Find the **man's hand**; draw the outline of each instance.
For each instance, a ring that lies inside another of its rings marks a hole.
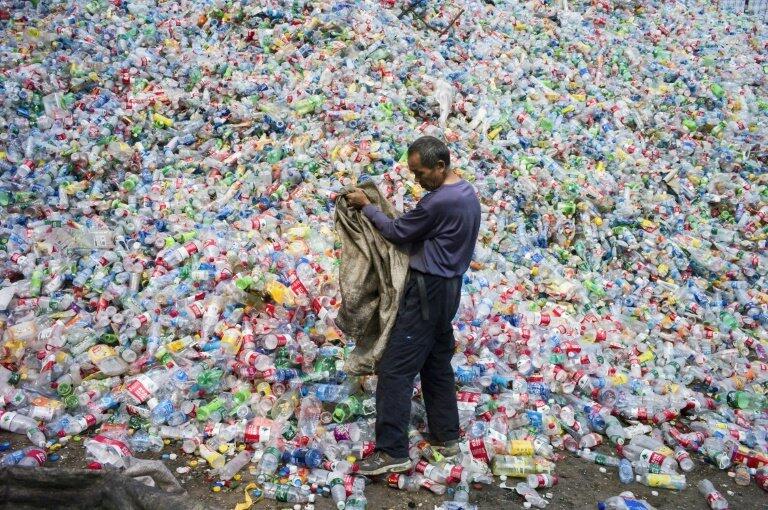
[[[369,205],[371,202],[362,190],[356,188],[351,192],[345,195],[345,199],[349,205],[358,210],[362,209],[365,205]]]

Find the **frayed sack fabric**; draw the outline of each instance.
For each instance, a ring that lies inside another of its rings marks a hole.
[[[335,227],[342,243],[339,272],[339,280],[342,302],[336,322],[341,331],[354,340],[356,346],[346,361],[345,371],[352,375],[368,375],[376,373],[376,366],[385,348],[395,321],[408,274],[409,260],[407,253],[385,239],[363,213],[350,207],[343,196],[337,200],[335,216]],[[364,181],[358,186],[366,195],[373,205],[378,206],[388,217],[397,217],[397,211],[383,196],[372,181]]]

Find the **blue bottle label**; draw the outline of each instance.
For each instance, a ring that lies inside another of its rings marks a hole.
[[[628,510],[647,510],[647,506],[640,500],[632,499],[625,498],[624,501]]]

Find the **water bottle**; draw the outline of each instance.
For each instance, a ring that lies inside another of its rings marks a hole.
[[[666,474],[657,474],[650,473],[636,476],[636,481],[650,487],[654,487],[675,490],[683,490],[686,486],[686,479],[684,475]]]
[[[556,475],[538,474],[531,474],[526,477],[526,483],[532,488],[547,488],[555,486],[558,482],[558,478]]]
[[[34,419],[19,413],[11,411],[0,410],[0,428],[7,431],[19,434],[25,434],[28,430],[37,428],[38,422]]]
[[[527,503],[534,507],[539,508],[546,508],[549,502],[543,498],[532,488],[528,484],[524,482],[520,482],[515,486],[515,490],[518,494],[523,496]]]
[[[598,510],[657,510],[646,501],[620,496],[614,496],[603,501],[599,501],[597,505]]]
[[[625,484],[631,483],[635,480],[635,476],[633,470],[632,465],[629,460],[625,459],[621,459],[619,466],[619,478],[621,482]]]
[[[257,479],[260,483],[263,483],[277,471],[282,454],[278,448],[274,446],[270,446],[265,449],[259,462],[258,468]]]
[[[711,481],[704,479],[698,482],[697,486],[700,493],[701,494],[706,497],[709,507],[714,510],[728,510],[729,504],[719,491],[717,491]]]
[[[329,478],[328,484],[330,488],[331,496],[337,509],[340,510],[344,510],[346,507],[347,493],[345,488],[343,479],[340,477],[332,473]]]
[[[253,455],[251,451],[247,450],[243,450],[230,460],[219,470],[218,475],[222,480],[227,481],[231,479],[243,468],[250,462]]]
[[[303,488],[282,484],[278,484],[267,482],[262,485],[261,492],[265,498],[280,502],[295,503],[307,503],[309,500],[309,493]]]

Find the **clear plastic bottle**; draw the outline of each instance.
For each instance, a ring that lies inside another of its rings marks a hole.
[[[248,450],[243,450],[236,455],[225,464],[221,468],[218,472],[218,475],[222,480],[226,481],[231,479],[250,462],[253,456],[252,452]]]
[[[684,475],[668,474],[657,474],[650,473],[636,476],[636,481],[650,487],[654,487],[675,490],[684,490],[686,486],[686,479]]]
[[[526,477],[526,481],[529,486],[534,489],[539,488],[548,488],[557,485],[558,481],[558,477],[556,475],[538,474],[531,474]]]
[[[19,434],[25,434],[28,430],[37,428],[38,424],[37,420],[13,411],[0,410],[0,429]]]
[[[603,501],[598,501],[598,510],[657,510],[645,500],[639,500],[632,497],[614,496]]]
[[[621,482],[625,484],[632,483],[635,479],[635,477],[632,465],[629,460],[625,459],[621,459],[619,466],[619,478]]]
[[[279,502],[296,503],[305,503],[309,502],[309,493],[302,488],[290,485],[267,482],[262,485],[263,496],[268,499],[274,500]]]
[[[259,462],[257,474],[257,480],[262,483],[270,478],[278,469],[282,455],[279,449],[275,445],[269,446],[265,449]]]
[[[520,495],[523,496],[527,503],[534,507],[539,508],[545,508],[550,503],[542,497],[537,493],[535,489],[531,488],[527,483],[523,482],[519,482],[515,488],[516,492]]]
[[[347,493],[344,484],[343,478],[337,474],[333,473],[329,476],[328,483],[330,490],[331,496],[337,509],[340,510],[344,510],[346,507]]]
[[[701,495],[705,496],[706,499],[709,506],[712,510],[729,510],[729,505],[727,501],[708,479],[703,479],[696,484]]]

